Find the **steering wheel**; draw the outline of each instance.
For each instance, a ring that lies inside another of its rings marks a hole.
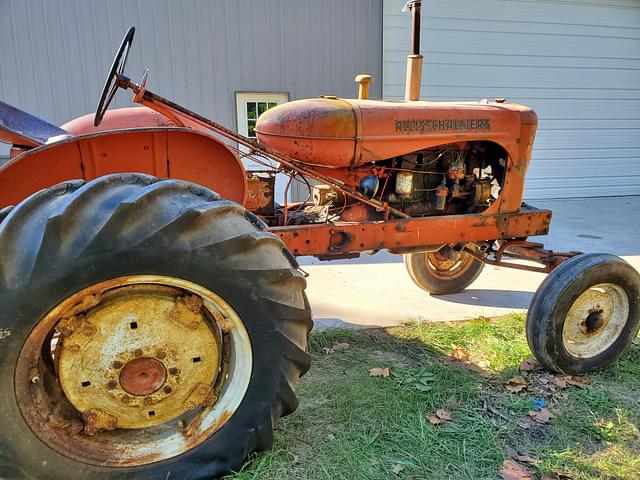
[[[107,76],[97,107],[94,119],[94,126],[98,126],[101,122],[119,86],[117,77],[123,75],[127,59],[133,39],[135,31],[135,27],[131,26],[125,34],[113,61],[111,68]]]

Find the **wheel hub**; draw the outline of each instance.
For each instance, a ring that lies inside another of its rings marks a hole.
[[[593,357],[607,350],[619,337],[627,321],[629,314],[629,299],[625,291],[617,285],[608,283],[602,283],[591,287],[583,292],[574,302],[568,312],[564,323],[562,336],[564,347],[571,355],[582,358],[588,358]]]
[[[220,336],[207,320],[199,296],[185,295],[176,289],[154,285],[137,285],[116,289],[102,296],[98,305],[83,313],[61,321],[58,327],[63,333],[59,351],[59,375],[61,385],[70,403],[84,416],[86,433],[117,428],[134,429],[144,428],[164,423],[208,402],[214,402],[213,385],[220,368]]]
[[[603,314],[603,310],[600,309],[596,311],[590,312],[586,319],[582,324],[584,328],[584,331],[587,335],[595,332],[604,326],[606,319]]]
[[[445,246],[435,252],[430,252],[426,254],[426,261],[427,267],[434,275],[443,279],[452,279],[462,275],[473,261],[473,257],[470,256],[461,251],[458,251],[449,246]]]
[[[123,390],[132,395],[145,396],[153,393],[160,389],[165,382],[167,375],[164,365],[159,361],[153,358],[139,358],[129,362],[121,371],[119,378],[120,384]]]

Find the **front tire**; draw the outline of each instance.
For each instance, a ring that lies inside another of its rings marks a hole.
[[[405,266],[412,280],[417,286],[434,295],[440,295],[453,294],[461,292],[474,282],[483,270],[485,264],[463,251],[457,251],[447,245],[436,251],[413,253],[403,255]]]
[[[87,182],[68,182],[35,194],[11,210],[0,223],[0,351],[0,418],[0,477],[50,479],[152,479],[161,478],[210,479],[239,468],[250,452],[271,448],[275,421],[298,407],[294,391],[300,376],[308,370],[307,336],[312,324],[303,278],[281,240],[266,231],[257,217],[209,190],[184,181],[156,179],[147,175],[117,174]],[[206,372],[196,374],[193,365],[206,367]],[[118,403],[118,413],[109,409]]]
[[[529,346],[542,365],[551,370],[569,374],[579,374],[607,367],[616,361],[630,346],[640,327],[640,276],[637,271],[621,258],[607,254],[582,254],[567,260],[549,274],[532,297],[527,316],[526,329]]]

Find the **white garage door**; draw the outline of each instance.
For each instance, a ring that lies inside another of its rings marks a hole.
[[[428,0],[423,2],[422,52],[424,56],[422,99],[441,101],[505,97],[512,101],[534,107],[539,117],[539,128],[524,195],[529,199],[629,195],[640,195],[640,0],[454,0]],[[404,94],[405,59],[409,48],[410,15],[399,12],[405,0],[385,0],[383,22],[383,97],[402,98]]]

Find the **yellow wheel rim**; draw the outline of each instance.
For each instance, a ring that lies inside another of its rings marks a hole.
[[[139,275],[118,278],[96,284],[69,297],[49,312],[35,328],[23,346],[16,371],[16,387],[23,416],[33,431],[51,447],[72,458],[89,463],[107,466],[127,466],[142,465],[177,456],[200,444],[227,423],[242,401],[250,383],[253,358],[250,339],[243,322],[233,308],[217,294],[193,282],[168,276]],[[47,391],[52,382],[34,382],[33,364],[50,365],[62,391]],[[50,414],[50,421],[45,423],[38,421],[42,396],[69,406]],[[51,359],[37,357],[44,351],[50,351]],[[31,387],[24,381],[31,377]]]
[[[84,314],[65,319],[58,324],[58,329],[64,332],[60,347],[59,378],[66,397],[75,408],[83,414],[86,431],[122,428],[130,429],[145,428],[161,424],[214,399],[213,386],[220,369],[220,336],[207,320],[203,302],[197,295],[186,296],[180,290],[155,284],[126,286],[109,291],[103,295],[99,304]]]
[[[574,302],[568,312],[564,322],[562,336],[565,349],[573,356],[583,358],[589,358],[597,356],[612,346],[619,337],[628,321],[630,309],[629,304],[629,299],[624,289],[617,285],[608,283],[602,283],[591,287],[583,292]]]

